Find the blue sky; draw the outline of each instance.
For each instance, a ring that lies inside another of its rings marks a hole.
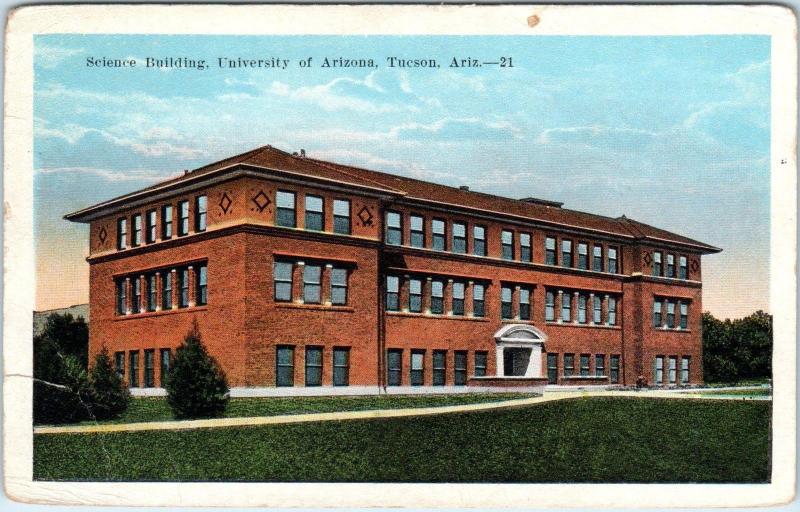
[[[61,220],[63,213],[139,188],[209,162],[268,143],[293,152],[305,147],[309,155],[513,197],[533,196],[565,202],[565,207],[613,216],[621,214],[722,247],[723,253],[704,258],[704,308],[720,316],[741,316],[757,309],[768,309],[769,228],[770,40],[760,36],[626,37],[476,36],[281,36],[113,36],[49,35],[36,37],[34,121],[35,208],[39,308],[60,306],[88,300],[87,228]],[[216,57],[290,58],[289,69],[217,69]],[[205,60],[212,66],[204,71],[144,69],[145,57],[186,57]],[[505,55],[513,58],[514,68],[450,69],[451,57],[496,61]],[[374,58],[379,69],[342,69],[318,67],[324,57]],[[438,59],[441,69],[388,69],[387,56]],[[137,58],[136,69],[92,69],[85,67],[86,57]],[[301,69],[296,62],[312,56],[312,68]]]

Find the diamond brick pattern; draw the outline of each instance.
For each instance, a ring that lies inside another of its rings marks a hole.
[[[262,191],[264,190],[260,190],[251,200],[255,205],[259,213],[263,213],[263,212],[271,203],[269,197]]]
[[[219,203],[219,205],[222,210],[223,214],[227,214],[229,212],[232,205],[232,200],[226,191],[224,192],[222,197]]]
[[[374,216],[365,205],[357,214],[361,222],[362,226],[367,227],[373,225]]]
[[[106,241],[108,237],[105,227],[101,227],[101,228],[98,234],[98,237],[101,243],[101,244],[105,244]]]

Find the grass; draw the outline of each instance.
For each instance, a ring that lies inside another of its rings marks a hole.
[[[690,393],[688,394],[699,395],[724,396],[770,396],[772,391],[768,388],[763,388],[761,389],[739,389],[717,390],[709,389],[711,390],[704,390]]]
[[[574,399],[512,409],[419,417],[177,431],[134,432],[130,433],[35,435],[34,440],[34,480],[162,481],[490,482],[767,482],[770,478],[770,402],[601,397]]]

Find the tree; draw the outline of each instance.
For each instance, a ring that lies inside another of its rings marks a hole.
[[[64,314],[54,313],[48,316],[43,330],[39,337],[56,344],[60,353],[64,355],[70,355],[76,358],[84,368],[88,368],[88,326],[82,316],[75,318],[69,313]]]
[[[94,419],[103,420],[117,417],[128,408],[131,397],[129,391],[113,367],[107,350],[104,345],[97,355],[89,377],[91,396],[91,408]]]
[[[82,420],[89,416],[91,409],[90,389],[86,372],[78,359],[71,355],[62,355],[55,344],[46,339],[37,339],[34,344],[34,356],[33,417],[34,423],[68,423]]]
[[[757,379],[771,376],[772,339],[772,316],[760,310],[742,319],[720,321],[707,312],[703,314],[703,341],[705,380],[711,382],[735,383],[743,379]]]
[[[195,321],[191,330],[186,336],[182,345],[177,348],[172,367],[164,383],[168,394],[168,402],[176,418],[200,418],[220,416],[226,408],[229,398],[229,389],[225,375],[216,362],[207,352],[202,342],[197,322]]]

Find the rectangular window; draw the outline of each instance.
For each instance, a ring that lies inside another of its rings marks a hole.
[[[195,232],[204,232],[207,227],[207,196],[203,195],[195,197]]]
[[[347,235],[351,234],[351,223],[350,200],[335,199],[333,203],[333,213],[334,233]]]
[[[545,321],[555,321],[555,292],[548,290],[545,295]]]
[[[680,325],[679,323],[681,329],[688,329],[688,303],[680,302],[679,301],[680,321]]]
[[[684,256],[680,256],[679,259],[679,278],[685,281],[688,277],[687,264],[687,258]]]
[[[386,235],[385,242],[390,245],[402,245],[402,217],[400,213],[392,211],[386,211]]]
[[[556,239],[551,237],[547,237],[545,241],[545,263],[548,265],[556,265]]]
[[[607,272],[614,274],[618,273],[618,266],[617,249],[614,247],[609,247],[608,249]]]
[[[601,354],[595,354],[595,376],[600,377],[605,376],[605,355]]]
[[[115,370],[119,378],[124,380],[125,370],[125,353],[121,351],[119,352],[115,352]]]
[[[504,319],[509,319],[513,318],[512,305],[512,299],[513,293],[512,288],[504,285],[501,289],[501,317]]]
[[[562,256],[561,265],[564,267],[573,267],[572,258],[572,242],[569,240],[562,240]]]
[[[322,382],[322,365],[323,351],[322,347],[308,346],[305,350],[305,387],[314,387],[321,386]]]
[[[561,318],[563,322],[569,322],[572,320],[571,311],[571,297],[569,293],[563,293],[561,296]]]
[[[467,351],[454,351],[454,385],[461,386],[466,385],[467,381]]]
[[[410,244],[412,247],[423,248],[425,247],[424,218],[422,216],[414,215],[410,215],[409,219],[410,223]]]
[[[568,377],[574,375],[574,354],[570,353],[566,353],[568,354],[564,354],[564,376]]]
[[[529,288],[520,288],[519,293],[519,316],[521,320],[530,320],[531,316],[531,312],[530,297],[531,293]]]
[[[276,347],[276,386],[283,387],[289,387],[294,386],[294,346],[279,346]]]
[[[607,303],[607,309],[608,307],[607,316],[607,325],[616,325],[617,303],[617,299],[614,297],[609,297]]]
[[[157,283],[155,274],[149,274],[146,278],[146,283],[147,311],[155,311],[157,303]]]
[[[162,222],[161,227],[162,240],[166,240],[172,238],[173,214],[173,207],[170,205],[163,206],[161,211],[162,215],[161,222]]]
[[[667,328],[675,328],[675,301],[667,301]]]
[[[663,384],[663,378],[664,360],[663,356],[657,356],[655,359],[655,365],[654,363],[655,369],[654,374],[655,384]]]
[[[395,276],[386,276],[386,311],[399,311],[399,277]]]
[[[473,288],[473,317],[483,317],[485,314],[485,288],[483,284],[474,283]]]
[[[460,223],[453,223],[452,228],[452,252],[457,253],[465,254],[467,251],[466,224]]]
[[[675,263],[673,254],[667,254],[666,277],[673,278],[675,277]]]
[[[588,244],[584,243],[578,243],[578,269],[588,270]]]
[[[334,386],[348,386],[349,383],[350,348],[344,347],[334,347],[333,352],[333,382]]]
[[[669,364],[668,371],[668,382],[675,385],[677,376],[677,356],[670,356],[668,360]]]
[[[610,362],[610,383],[619,383],[620,357],[619,355],[611,355]]]
[[[657,251],[653,253],[653,259],[652,276],[662,276],[662,253]]]
[[[387,374],[388,380],[387,384],[390,386],[400,386],[402,382],[402,350],[398,349],[389,349],[387,352]]]
[[[474,375],[477,377],[481,377],[486,376],[487,368],[487,352],[481,351],[476,351],[474,355]]]
[[[121,218],[117,220],[117,249],[122,250],[127,248],[127,219]]]
[[[324,231],[324,201],[322,197],[311,195],[305,195],[305,222],[304,226],[305,230]]]
[[[138,276],[132,279],[132,285],[133,289],[131,309],[133,313],[139,313],[141,310],[141,303],[142,295],[141,280]]]
[[[167,348],[161,348],[160,351],[160,381],[161,387],[165,387],[166,378],[170,372],[171,362],[171,350]]]
[[[603,247],[599,245],[593,245],[593,253],[592,270],[598,272],[602,272],[603,268]]]
[[[681,384],[688,384],[690,379],[689,375],[690,361],[690,356],[683,356],[681,359]]]
[[[173,273],[169,271],[165,271],[162,276],[161,286],[162,298],[162,310],[168,310],[172,309],[172,291],[173,287],[172,278]]]
[[[415,279],[413,278],[409,280],[409,312],[420,313],[422,310],[422,281],[419,279]]]
[[[154,386],[154,349],[148,349],[144,351],[144,388],[150,388]]]
[[[444,314],[444,283],[441,281],[433,280],[431,283],[431,314]]]
[[[303,273],[303,295],[304,303],[309,304],[321,304],[321,266],[306,264]]]
[[[139,351],[130,351],[129,356],[129,387],[134,388],[139,387]]]
[[[338,267],[332,267],[330,276],[331,286],[331,305],[347,305],[348,276],[348,271],[346,268]]]
[[[452,314],[458,316],[464,316],[464,304],[465,286],[463,282],[453,282],[452,287]]]
[[[446,356],[447,352],[443,350],[433,350],[433,365],[432,384],[435,386],[444,386],[446,382]]]
[[[501,234],[502,255],[502,259],[507,260],[514,260],[514,248],[513,231],[503,230]]]
[[[558,353],[547,353],[547,370],[548,384],[557,384],[558,360]]]
[[[473,227],[473,254],[480,256],[487,256],[486,243],[486,230],[484,226],[479,226],[477,225]]]
[[[424,350],[412,350],[411,355],[410,378],[410,384],[413,386],[422,386],[424,381]]]
[[[179,292],[179,308],[185,308],[189,306],[189,272],[187,268],[178,270],[178,276],[179,284],[178,282]]]
[[[183,236],[187,235],[189,231],[189,202],[185,200],[178,203],[178,213],[179,217],[178,222],[178,235]]]
[[[442,251],[446,250],[446,226],[444,221],[440,219],[432,219],[432,249]]]
[[[116,310],[118,315],[125,315],[127,312],[127,281],[124,279],[118,279],[116,282]]]
[[[146,242],[151,243],[155,242],[157,237],[157,210],[150,210],[146,212]]]
[[[590,364],[590,354],[581,354],[580,359],[580,374],[582,377],[589,376]]]
[[[132,218],[132,224],[133,228],[131,244],[134,248],[142,244],[142,218],[141,214],[135,214]]]
[[[290,302],[292,299],[292,285],[293,265],[289,262],[276,261],[274,264],[274,268],[273,272],[274,276],[274,300],[278,302]]]
[[[296,227],[296,217],[295,196],[295,192],[283,191],[280,190],[276,192],[276,225],[279,226],[292,228]]]
[[[531,237],[530,233],[520,233],[520,260],[524,262],[531,262],[532,260]]]
[[[593,300],[593,322],[596,324],[600,324],[602,321],[602,298],[598,295],[594,295]]]
[[[206,305],[208,301],[207,288],[207,264],[198,266],[195,274],[196,280],[196,305],[200,306],[202,305]]]
[[[584,325],[587,321],[587,296],[582,294],[578,295],[578,322]]]
[[[653,327],[658,328],[662,327],[663,320],[662,319],[662,303],[656,297],[653,304]]]

